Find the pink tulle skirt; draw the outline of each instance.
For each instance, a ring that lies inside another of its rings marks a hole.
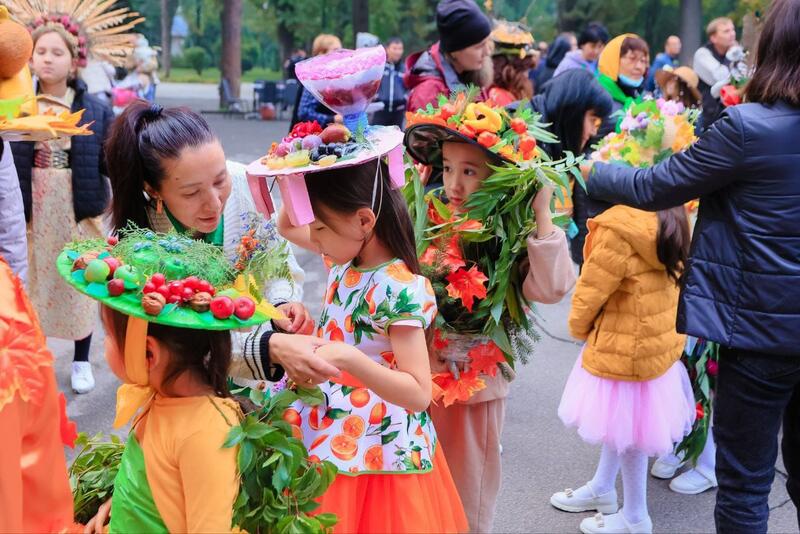
[[[684,365],[678,360],[663,375],[651,380],[639,382],[615,380],[595,376],[582,368],[582,352],[575,364],[567,381],[558,410],[559,417],[569,427],[576,427],[580,436],[587,442],[608,444],[620,453],[632,448],[651,456],[658,456],[672,451],[675,444],[690,432],[695,416],[695,404],[690,380]]]

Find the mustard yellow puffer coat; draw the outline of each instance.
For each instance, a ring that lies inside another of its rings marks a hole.
[[[686,337],[675,332],[679,289],[667,273],[656,252],[657,214],[617,205],[587,222],[589,230],[584,249],[585,262],[574,293],[568,327],[573,336],[586,341],[583,357],[583,367],[593,375],[617,380],[642,381],[653,379],[663,374],[680,358]]]

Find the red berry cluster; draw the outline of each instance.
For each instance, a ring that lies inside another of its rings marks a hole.
[[[182,280],[175,280],[167,282],[164,274],[155,272],[145,284],[143,288],[143,294],[154,293],[158,293],[162,295],[168,303],[175,304],[179,304],[188,302],[198,293],[203,292],[213,296],[216,291],[212,284],[195,276],[191,276],[187,277]]]

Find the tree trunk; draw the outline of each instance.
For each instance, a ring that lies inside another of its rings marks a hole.
[[[171,66],[171,35],[172,17],[169,16],[169,8],[170,0],[160,0],[161,22],[161,65],[166,77],[169,77]]]
[[[680,0],[680,12],[681,18],[680,31],[680,35],[682,42],[682,48],[680,56],[680,60],[682,64],[691,66],[694,53],[702,44],[701,38],[702,8],[701,0]]]
[[[221,32],[222,45],[220,70],[223,79],[227,80],[233,98],[239,98],[240,94],[241,70],[241,32],[242,26],[241,22],[243,9],[242,0],[224,0],[221,16]],[[221,108],[224,103],[221,96]]]
[[[369,32],[369,4],[368,0],[352,0],[352,15],[353,37],[354,49],[358,32]]]

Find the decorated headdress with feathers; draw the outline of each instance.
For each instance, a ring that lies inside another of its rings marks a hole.
[[[85,66],[89,57],[109,62],[114,65],[121,66],[127,56],[132,53],[135,43],[135,35],[129,32],[135,25],[145,20],[136,12],[132,12],[127,7],[113,8],[118,0],[0,0],[0,4],[7,6],[13,17],[35,34],[49,28],[61,34],[70,46],[81,67]]]

